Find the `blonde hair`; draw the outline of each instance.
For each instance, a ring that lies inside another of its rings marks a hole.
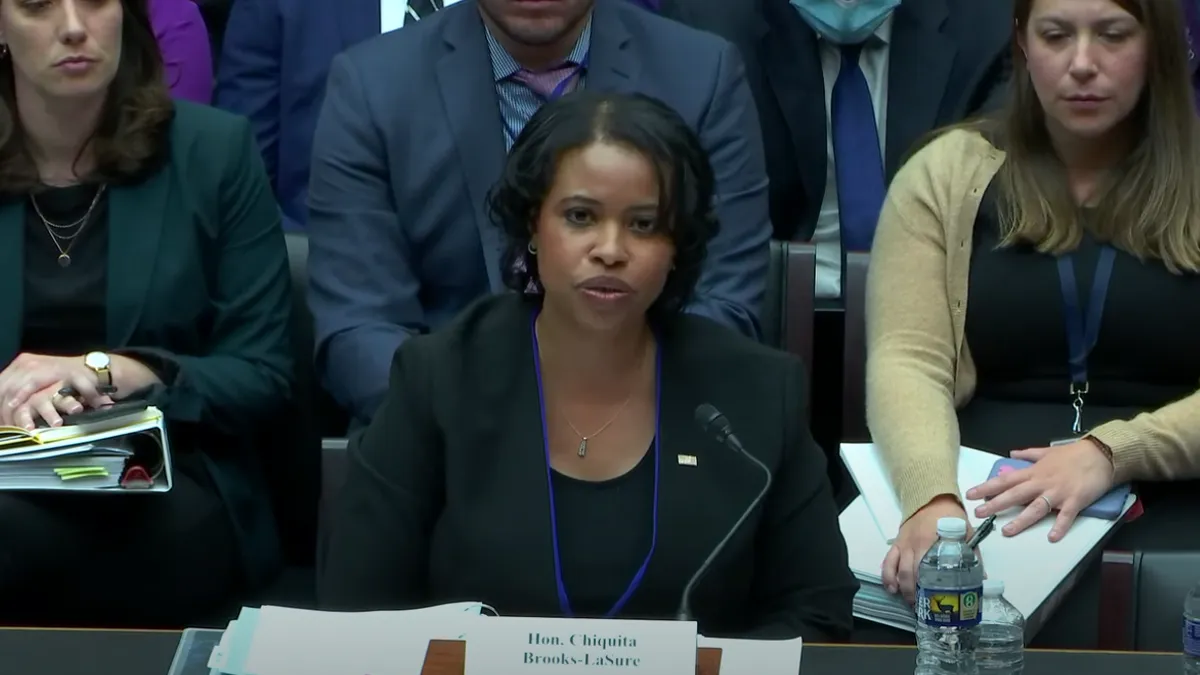
[[[1187,51],[1179,2],[1159,0],[1113,0],[1141,22],[1149,45],[1145,91],[1130,120],[1136,130],[1133,149],[1096,193],[1100,196],[1087,218],[1086,229],[1095,236],[1141,259],[1160,259],[1172,273],[1200,272],[1200,129],[1188,68]],[[1029,242],[1041,253],[1060,254],[1074,250],[1081,242],[1085,227],[1081,211],[1068,186],[1065,169],[1051,146],[1044,112],[1030,81],[1027,64],[1015,37],[1025,29],[1035,0],[1016,0],[1014,7],[1013,80],[1012,99],[994,127],[1007,158],[997,177],[1001,189],[998,196],[1003,246]]]

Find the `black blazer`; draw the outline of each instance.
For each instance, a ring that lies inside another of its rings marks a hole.
[[[683,23],[721,35],[740,48],[761,120],[770,182],[770,210],[776,239],[807,240],[812,237],[827,182],[827,119],[818,36],[787,0],[664,0],[663,13]],[[895,9],[890,54],[885,163],[886,179],[890,181],[915,143],[931,130],[997,107],[1004,99],[1011,68],[1012,0],[905,0]]]
[[[256,441],[263,425],[276,422],[289,398],[293,374],[288,335],[290,312],[290,278],[279,212],[248,123],[244,119],[206,106],[179,101],[169,134],[170,159],[141,183],[110,188],[108,209],[107,340],[102,350],[129,353],[160,366],[169,381],[150,393],[150,402],[163,410],[170,436],[195,442],[173,444],[173,452],[197,451],[225,501],[237,526],[250,583],[262,582],[278,564],[279,552],[273,518],[262,481]],[[26,200],[10,200],[0,205],[0,326],[0,364],[7,364],[17,355],[22,333]]]
[[[487,602],[503,614],[558,616],[543,438],[530,333],[531,301],[513,293],[481,299],[443,330],[405,342],[394,358],[389,393],[370,427],[351,442],[345,487],[337,500],[328,547],[318,574],[318,598],[324,608],[356,610],[409,607],[464,600]],[[709,401],[729,417],[746,448],[775,472],[770,493],[697,588],[692,605],[702,631],[712,635],[801,636],[812,641],[846,637],[852,628],[851,602],[858,586],[850,571],[821,452],[806,429],[805,379],[799,360],[758,344],[704,318],[681,314],[662,338],[661,468],[658,537],[644,580],[625,608],[622,617],[671,618],[687,581],[760,490],[764,478],[758,469],[705,434],[693,420],[695,406]],[[679,454],[696,455],[696,467],[669,460]]]

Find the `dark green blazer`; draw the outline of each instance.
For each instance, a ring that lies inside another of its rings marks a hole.
[[[170,133],[170,160],[142,183],[110,188],[108,209],[107,350],[145,355],[168,364],[169,382],[149,395],[170,423],[169,433],[197,440],[196,449],[226,502],[240,537],[250,583],[259,582],[278,565],[278,543],[257,452],[263,424],[281,414],[290,398],[293,373],[288,330],[291,309],[289,268],[279,211],[249,126],[245,119],[201,105],[178,102]],[[0,337],[0,364],[7,365],[19,350],[23,319],[23,267],[26,199],[0,203]]]

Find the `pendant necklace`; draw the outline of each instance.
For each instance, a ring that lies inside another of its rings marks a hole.
[[[58,265],[63,268],[69,267],[73,261],[69,253],[77,239],[89,223],[92,215],[105,190],[105,185],[101,185],[97,190],[86,213],[79,219],[73,222],[65,224],[53,223],[45,217],[34,196],[30,194],[30,200],[35,212],[43,224],[52,242],[59,253],[57,260]],[[75,232],[69,232],[72,228]]]
[[[565,418],[567,423],[574,432],[581,440],[577,452],[578,457],[582,458],[586,457],[588,442],[589,440],[598,436],[610,426],[621,414],[628,404],[632,397],[632,392],[625,400],[613,416],[602,426],[590,435],[585,435],[580,432],[570,420]]]

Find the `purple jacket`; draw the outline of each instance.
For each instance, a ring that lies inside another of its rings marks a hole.
[[[199,9],[193,0],[150,0],[149,5],[151,23],[163,58],[166,81],[174,97],[204,104],[211,104],[213,89],[213,67],[209,37]]]

